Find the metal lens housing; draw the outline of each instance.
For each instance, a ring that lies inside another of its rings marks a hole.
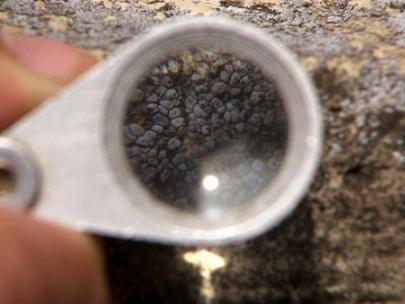
[[[160,26],[141,39],[137,45],[127,50],[128,57],[122,65],[115,81],[115,86],[109,98],[105,116],[104,139],[112,170],[121,188],[130,200],[163,230],[173,231],[172,236],[183,238],[184,242],[206,242],[210,243],[225,242],[244,239],[262,232],[276,225],[293,211],[308,188],[319,162],[322,142],[322,127],[320,111],[316,94],[309,78],[288,50],[275,40],[256,28],[225,19],[211,18],[194,18]],[[187,212],[169,206],[152,196],[132,171],[127,160],[122,134],[123,119],[135,84],[139,83],[152,66],[170,55],[185,49],[190,49],[196,46],[214,47],[247,59],[273,80],[281,97],[287,117],[288,135],[284,156],[276,175],[265,189],[247,203],[229,209],[218,217],[211,218],[199,213]]]
[[[13,140],[4,137],[0,137],[0,170],[5,177],[7,186],[3,194],[0,191],[0,207],[4,206],[16,209],[24,209],[29,207],[35,200],[38,194],[40,182],[40,176],[34,161],[30,153],[26,150],[24,146]]]

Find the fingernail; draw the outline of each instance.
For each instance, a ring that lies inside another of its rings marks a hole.
[[[4,47],[6,51],[20,63],[28,68],[33,72],[47,78],[63,83],[67,82],[74,78],[96,63],[95,58],[76,49],[70,46],[57,42],[38,37],[32,37],[24,35],[20,33],[12,32],[0,32],[0,46]]]

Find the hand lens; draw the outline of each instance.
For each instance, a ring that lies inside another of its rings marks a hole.
[[[6,135],[26,145],[36,157],[43,180],[41,194],[32,210],[34,214],[52,219],[83,230],[116,236],[188,244],[224,243],[249,238],[276,225],[292,211],[307,190],[319,161],[321,145],[321,119],[316,95],[308,77],[287,49],[257,28],[225,19],[202,17],[165,24],[136,39],[62,94],[8,131]]]

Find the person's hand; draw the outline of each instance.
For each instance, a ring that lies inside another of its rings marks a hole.
[[[94,242],[91,238],[52,224],[39,221],[26,214],[0,208],[0,304],[108,304],[108,294],[101,256]],[[20,34],[2,32],[0,36],[0,131],[28,112],[97,62],[92,56],[68,46],[40,38],[27,37]]]

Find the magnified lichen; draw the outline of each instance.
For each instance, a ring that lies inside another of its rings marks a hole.
[[[139,84],[134,86],[134,93],[130,101],[125,121],[124,136],[127,149],[127,155],[135,172],[156,197],[177,207],[188,209],[195,209],[202,204],[213,204],[224,206],[239,204],[251,198],[261,191],[270,180],[280,162],[286,135],[286,119],[279,96],[273,82],[262,74],[259,68],[244,60],[230,54],[222,54],[209,50],[192,50],[171,57],[152,67],[149,73]],[[210,192],[201,190],[201,180],[208,174],[213,174],[218,178],[220,186],[217,191]]]

